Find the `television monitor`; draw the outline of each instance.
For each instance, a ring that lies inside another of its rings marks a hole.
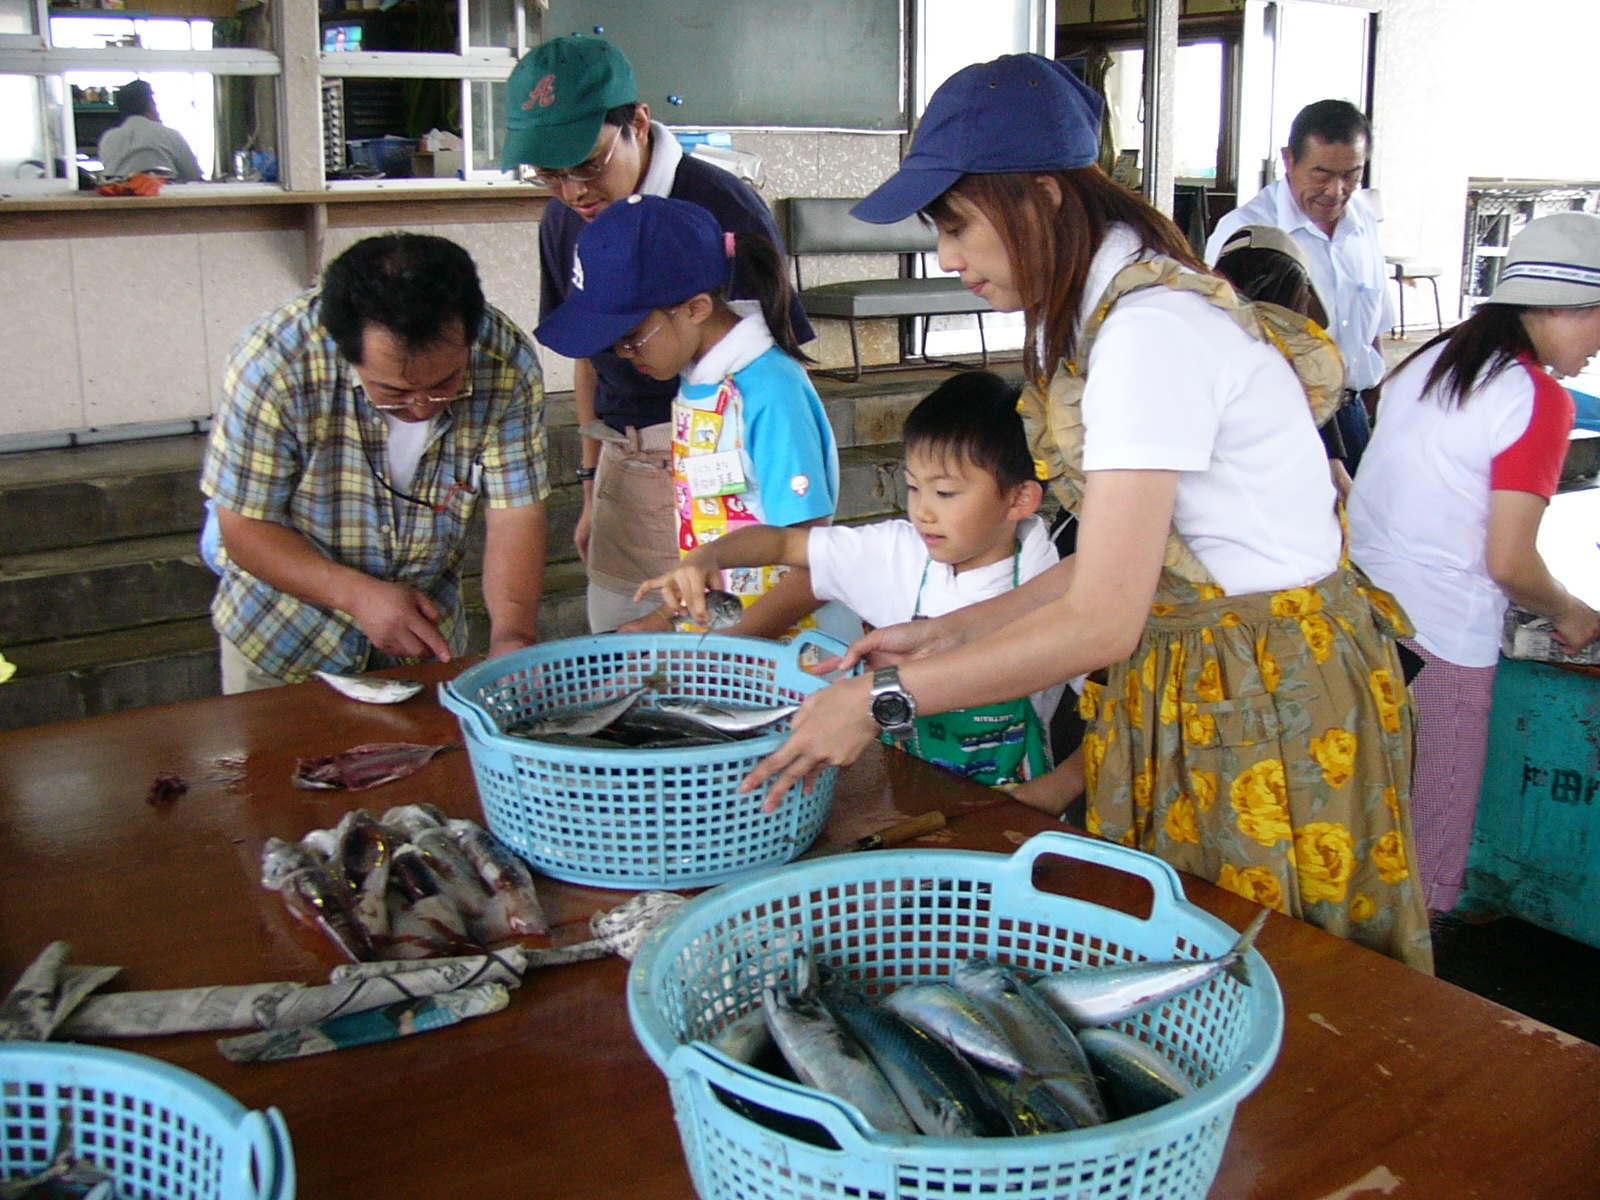
[[[363,29],[359,22],[343,22],[323,26],[323,49],[324,53],[343,52],[354,52],[362,50]]]

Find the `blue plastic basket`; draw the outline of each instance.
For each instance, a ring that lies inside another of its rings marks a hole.
[[[45,1169],[54,1157],[61,1120],[70,1119],[74,1152],[114,1178],[117,1197],[127,1200],[292,1200],[295,1194],[295,1168],[288,1131],[277,1108],[251,1112],[219,1088],[189,1072],[145,1056],[117,1050],[72,1045],[11,1043],[0,1046],[0,1179],[26,1175]]]
[[[608,750],[551,745],[505,735],[500,730],[529,717],[599,703],[637,689],[653,676],[666,678],[663,693],[745,707],[764,707],[801,700],[828,682],[805,672],[797,662],[803,647],[814,644],[828,655],[843,653],[842,642],[808,631],[789,644],[720,635],[608,635],[547,643],[487,661],[440,686],[440,700],[460,721],[489,830],[542,872],[561,881],[612,888],[697,887],[728,881],[757,867],[786,862],[806,849],[821,831],[831,802],[837,770],[825,769],[809,797],[796,785],[775,813],[762,813],[763,793],[739,794],[738,783],[787,737],[788,721],[759,738],[705,747]]]
[[[1176,872],[1151,856],[1102,842],[1052,832],[1038,835],[1009,857],[972,851],[887,851],[847,855],[781,868],[707,894],[683,907],[647,939],[631,970],[628,1003],[635,1034],[669,1081],[682,1142],[697,1190],[703,1198],[934,1200],[989,1196],[1023,1200],[1203,1200],[1216,1173],[1235,1109],[1268,1073],[1281,1041],[1283,1018],[1280,991],[1260,954],[1249,952],[1250,987],[1224,976],[1118,1026],[1163,1051],[1198,1087],[1193,1095],[1134,1118],[1062,1134],[994,1139],[935,1138],[876,1132],[848,1102],[749,1068],[701,1044],[757,1004],[762,987],[793,981],[793,950],[802,947],[876,995],[919,980],[946,978],[955,961],[977,953],[1040,972],[1152,959],[1212,957],[1230,948],[1238,933],[1184,900]],[[1038,892],[1031,884],[1036,861],[1047,854],[1101,864],[1147,879],[1154,894],[1152,913],[1143,919],[1077,899]],[[839,1148],[826,1148],[740,1114],[754,1105],[820,1126]]]

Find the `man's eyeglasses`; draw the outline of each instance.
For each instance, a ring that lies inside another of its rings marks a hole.
[[[412,399],[389,403],[380,403],[368,395],[368,402],[372,408],[380,412],[401,412],[422,404],[432,404],[445,405],[469,399],[473,396],[473,387],[472,378],[469,374],[461,391],[447,396],[432,396],[424,394]]]
[[[635,354],[658,332],[670,322],[670,316],[679,306],[673,307],[661,310],[662,318],[649,331],[638,337],[626,337],[618,340],[615,344],[615,350],[620,353]]]
[[[616,132],[606,153],[597,160],[592,157],[574,167],[562,169],[531,167],[525,169],[521,177],[526,181],[555,191],[565,183],[589,183],[598,178],[605,170],[614,154],[623,132],[621,127],[616,127]]]

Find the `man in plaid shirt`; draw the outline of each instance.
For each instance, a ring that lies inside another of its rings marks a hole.
[[[230,355],[200,485],[212,499],[222,547],[212,620],[221,637],[224,693],[303,680],[317,670],[351,673],[425,659],[447,661],[466,648],[459,575],[471,518],[481,496],[487,500],[483,590],[491,624],[491,656],[533,644],[545,555],[547,483],[541,373],[530,342],[507,318],[485,303],[474,264],[465,250],[444,238],[393,233],[358,242],[327,267],[322,289],[304,294],[257,321]]]

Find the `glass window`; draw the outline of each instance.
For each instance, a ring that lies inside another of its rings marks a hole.
[[[517,6],[514,0],[468,0],[469,16],[469,45],[475,47],[516,47],[516,28]]]
[[[475,82],[470,84],[471,92],[473,169],[481,171],[499,171],[506,119],[506,88],[504,83]]]
[[[0,35],[26,36],[38,34],[35,0],[0,0]]]
[[[0,75],[0,112],[7,113],[7,120],[0,122],[0,193],[14,180],[26,181],[59,178],[61,173],[47,148],[43,81],[36,76]]]
[[[1185,45],[1178,47],[1174,103],[1176,118],[1175,175],[1182,179],[1214,181],[1217,175],[1217,157],[1222,125],[1224,47],[1220,41]],[[1143,86],[1144,51],[1140,48],[1111,51],[1112,65],[1106,78],[1113,138],[1119,151],[1138,151],[1142,155],[1144,132]]]

